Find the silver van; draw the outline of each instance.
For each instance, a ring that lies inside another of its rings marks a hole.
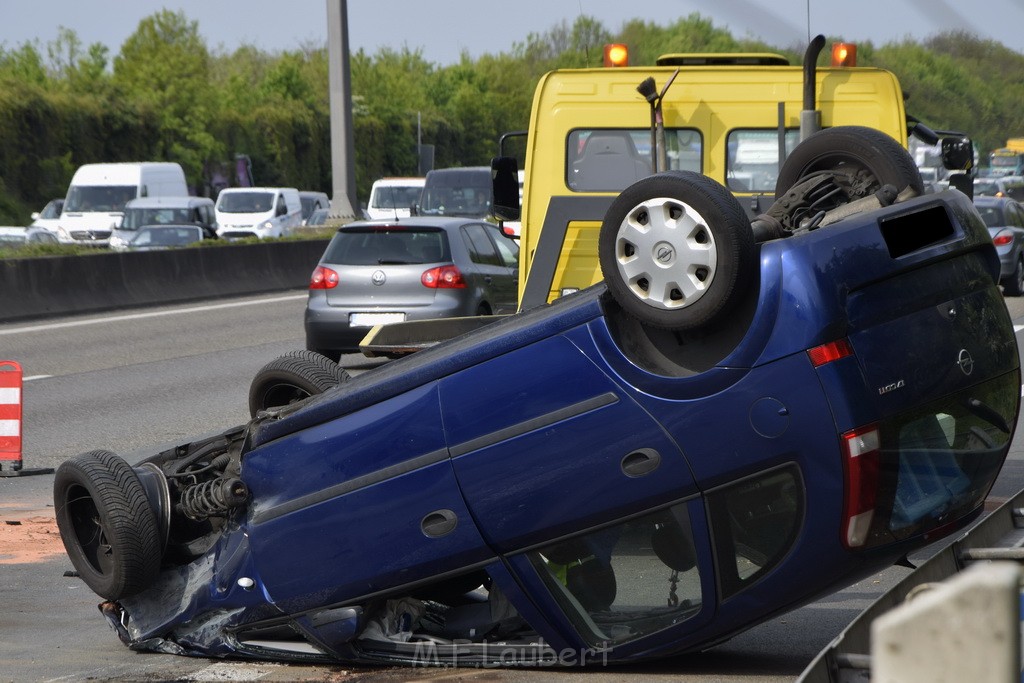
[[[110,248],[114,250],[125,250],[140,228],[152,226],[175,225],[198,225],[207,237],[217,237],[217,227],[213,200],[209,198],[186,196],[179,197],[148,197],[133,199],[126,203],[123,217],[119,226],[114,229],[110,238]]]

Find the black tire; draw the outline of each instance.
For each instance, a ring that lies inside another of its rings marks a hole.
[[[740,204],[728,190],[710,178],[689,171],[670,171],[647,177],[626,188],[612,203],[605,215],[599,237],[599,261],[609,292],[624,310],[642,322],[660,328],[684,331],[712,325],[728,313],[743,297],[756,273],[756,248],[750,223]]]
[[[1024,256],[1018,256],[1015,270],[1006,280],[1004,286],[1004,290],[1007,295],[1016,297],[1024,294]]]
[[[302,349],[288,353],[270,362],[257,372],[250,387],[249,398],[250,415],[254,416],[261,410],[284,406],[320,393],[344,383],[350,379],[350,375],[334,361],[316,352]]]
[[[900,193],[909,185],[919,194],[924,194],[924,183],[915,163],[909,152],[893,138],[878,130],[860,126],[839,126],[816,132],[798,145],[786,159],[780,171],[776,186],[776,199],[780,198],[799,181],[815,172],[830,172],[847,195],[836,202],[836,206],[872,194],[886,184],[894,185]]]
[[[336,363],[340,363],[341,351],[334,350],[318,349],[311,349],[312,352],[317,353],[331,360]]]
[[[62,463],[56,472],[54,482],[54,498],[57,524],[66,550],[80,577],[95,593],[108,600],[118,600],[136,594],[153,584],[159,572],[163,544],[156,517],[142,485],[135,472],[122,458],[108,451],[98,450],[79,455]]]

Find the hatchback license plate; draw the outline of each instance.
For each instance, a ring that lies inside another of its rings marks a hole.
[[[354,313],[350,314],[350,325],[354,327],[371,327],[375,325],[393,323],[405,321],[405,313]]]

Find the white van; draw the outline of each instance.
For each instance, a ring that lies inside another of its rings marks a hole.
[[[298,190],[294,188],[252,187],[248,188],[228,188],[221,191],[216,202],[215,209],[219,236],[229,239],[237,239],[251,237],[265,238],[286,236],[294,233],[302,225],[302,208]]]
[[[425,178],[419,177],[389,177],[376,180],[373,184],[371,190],[369,204],[365,212],[369,219],[396,219],[409,217],[411,206],[419,203],[422,189],[425,183]]]
[[[129,243],[138,233],[141,228],[153,226],[182,225],[197,225],[202,229],[205,237],[216,238],[217,233],[213,199],[202,197],[184,196],[180,197],[149,197],[134,199],[126,204],[122,221],[112,232],[109,245],[112,250],[118,251],[127,249]]]
[[[126,163],[89,164],[81,166],[74,174],[64,202],[57,230],[58,241],[68,243],[107,246],[112,230],[120,223],[126,202],[139,197],[172,196],[189,195],[184,173],[179,164],[168,162],[124,162]]]

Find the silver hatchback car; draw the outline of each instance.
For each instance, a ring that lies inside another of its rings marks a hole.
[[[399,221],[365,221],[350,223],[340,228],[331,240],[311,278],[305,317],[306,348],[337,360],[341,353],[358,350],[361,339],[377,324],[452,317],[514,313],[517,308],[518,267],[518,242],[502,234],[495,225],[472,218],[419,217]]]

